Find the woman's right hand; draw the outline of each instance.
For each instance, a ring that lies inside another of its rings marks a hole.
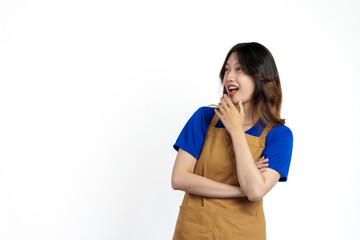
[[[267,170],[267,166],[270,164],[267,163],[269,159],[267,158],[261,157],[256,163],[256,165],[260,171],[261,173],[266,171]]]

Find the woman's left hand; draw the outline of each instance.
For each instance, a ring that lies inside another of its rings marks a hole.
[[[239,106],[240,112],[238,111],[236,107],[232,102],[230,98],[225,94],[224,95],[221,99],[220,97],[220,102],[218,105],[219,109],[215,109],[215,112],[222,122],[229,133],[230,135],[241,130],[243,131],[243,123],[245,115],[244,112],[243,106],[241,101],[239,101]]]

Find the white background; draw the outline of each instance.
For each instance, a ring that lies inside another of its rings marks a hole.
[[[288,182],[278,184],[264,199],[268,239],[360,239],[359,175],[360,117],[359,103],[360,1],[221,1],[126,1],[18,1],[3,0],[0,4],[0,240],[45,239],[171,239],[184,192],[171,189],[171,175],[176,153],[172,146],[186,122],[199,107],[218,103],[220,96],[218,73],[228,51],[235,43],[255,41],[265,45],[273,54],[279,71],[283,92],[282,116],[294,134],[294,147]]]

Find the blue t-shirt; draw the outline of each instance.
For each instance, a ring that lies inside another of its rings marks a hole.
[[[286,125],[280,125],[272,128],[268,133],[265,140],[265,147],[261,155],[268,159],[269,167],[277,171],[281,174],[279,181],[286,181],[288,175],[291,159],[293,144],[293,137],[292,132]],[[209,107],[200,107],[190,118],[182,130],[173,147],[177,152],[180,148],[193,155],[197,160],[199,157],[205,138],[208,126],[209,126],[211,121],[215,114],[214,109]],[[259,137],[266,124],[260,120],[251,128],[244,133]],[[220,119],[215,127],[220,127],[225,128]]]

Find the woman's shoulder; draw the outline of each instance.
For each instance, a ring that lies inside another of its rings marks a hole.
[[[277,141],[281,141],[292,142],[293,140],[293,135],[292,131],[289,126],[285,125],[278,125],[273,127],[269,132],[266,138],[269,142]]]
[[[196,117],[201,119],[207,121],[210,119],[211,122],[211,120],[215,114],[215,112],[213,108],[206,106],[202,106],[200,107],[196,110],[194,114]]]
[[[204,114],[213,115],[215,114],[214,108],[207,106],[202,106],[198,108],[197,111],[204,113]]]
[[[184,126],[175,143],[173,146],[175,150],[182,149],[193,155],[197,159],[198,159],[206,134],[209,123],[210,124],[212,117],[211,115],[215,114],[214,110],[209,107],[199,107],[193,114]]]
[[[206,133],[206,130],[210,124],[215,114],[215,112],[213,108],[206,106],[202,106],[198,108],[192,116],[190,121],[199,127],[201,127]]]
[[[284,124],[285,125],[278,125],[273,127],[270,131],[270,132],[272,131],[285,133],[292,134],[292,132],[289,126],[288,126]]]

